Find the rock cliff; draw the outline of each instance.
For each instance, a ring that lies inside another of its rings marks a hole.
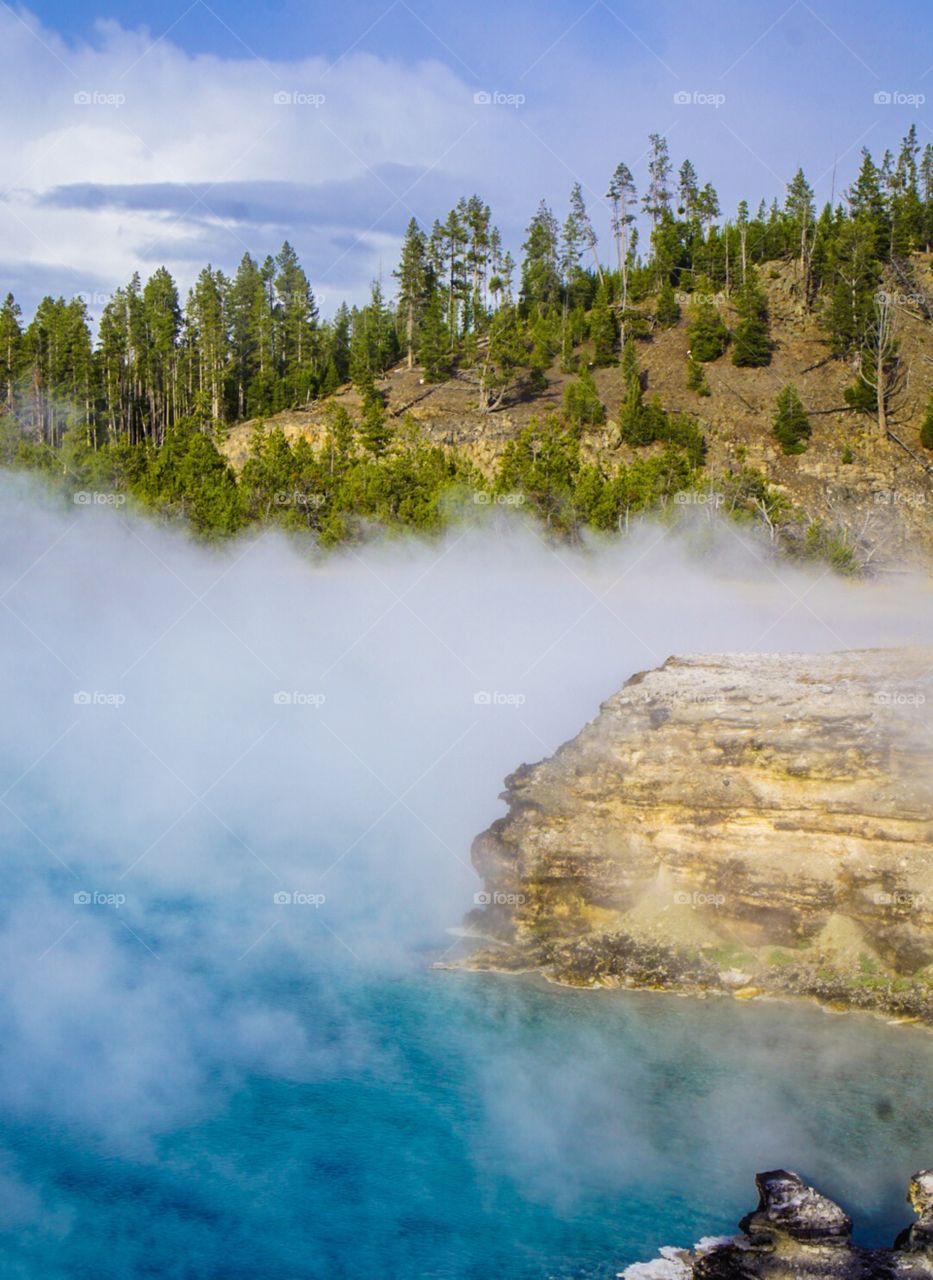
[[[544,762],[522,767],[507,779],[508,814],[475,839],[471,856],[486,885],[469,924],[486,942],[470,959],[474,967],[540,971],[555,980],[578,985],[641,986],[750,997],[765,993],[809,995],[828,1003],[933,1021],[933,682],[933,651],[879,650],[824,654],[687,656],[632,678],[579,734]]]
[[[663,1249],[661,1260],[629,1267],[622,1275],[627,1280],[832,1280],[927,1280],[933,1277],[933,1170],[920,1171],[912,1177],[907,1197],[919,1220],[899,1234],[892,1249],[864,1249],[851,1244],[852,1221],[840,1207],[808,1185],[796,1173],[778,1170],[758,1174],[759,1205],[740,1222],[740,1235],[729,1241],[704,1240],[692,1250]]]

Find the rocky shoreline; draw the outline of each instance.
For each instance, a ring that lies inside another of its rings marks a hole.
[[[851,1244],[852,1221],[842,1208],[807,1184],[798,1174],[781,1169],[757,1174],[759,1206],[740,1221],[740,1235],[728,1240],[706,1238],[690,1250],[667,1247],[654,1262],[633,1264],[620,1274],[623,1280],[869,1280],[931,1280],[933,1276],[933,1170],[918,1171],[910,1180],[907,1199],[918,1219],[898,1234],[891,1249],[867,1249]]]
[[[855,1009],[933,1025],[933,740],[926,708],[933,707],[933,652],[880,650],[823,655],[736,655],[679,658],[631,679],[584,730],[546,761],[518,769],[507,781],[508,814],[476,839],[471,853],[486,885],[468,925],[489,941],[464,961],[469,968],[511,972],[535,971],[554,982],[580,987],[627,987],[752,999],[762,996],[808,998],[834,1009]]]

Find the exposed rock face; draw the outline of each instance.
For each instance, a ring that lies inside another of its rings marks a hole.
[[[622,1274],[629,1280],[648,1280],[652,1276],[681,1280],[829,1280],[929,1280],[933,1275],[933,1252],[929,1231],[933,1215],[933,1170],[919,1171],[911,1180],[908,1199],[920,1220],[899,1235],[892,1250],[860,1248],[851,1244],[852,1222],[840,1207],[806,1184],[796,1173],[778,1170],[758,1174],[759,1207],[740,1222],[741,1234],[729,1243],[703,1242],[692,1251],[665,1248],[662,1262],[633,1265]]]
[[[554,979],[582,985],[629,985],[727,991],[744,998],[768,991],[805,993],[827,1001],[933,1019],[933,651],[878,650],[818,655],[738,655],[671,658],[661,668],[636,676],[602,706],[599,716],[547,761],[521,768],[507,779],[508,813],[474,841],[473,862],[483,876],[489,905],[472,914],[472,927],[499,945],[472,956],[477,967],[538,969]]]

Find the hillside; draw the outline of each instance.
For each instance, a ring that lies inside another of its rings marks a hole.
[[[906,299],[897,316],[900,353],[909,375],[893,430],[917,457],[880,434],[875,419],[845,405],[844,394],[856,376],[849,362],[834,357],[818,310],[808,311],[802,303],[793,263],[774,263],[760,273],[768,304],[774,355],[768,368],[736,368],[727,353],[704,366],[711,395],[702,397],[687,388],[688,306],[672,328],[653,326],[650,336],[635,344],[647,399],[656,394],[665,410],[694,418],[707,440],[708,488],[715,494],[720,478],[748,467],[757,470],[807,518],[844,531],[861,543],[860,560],[877,566],[933,555],[933,525],[928,514],[933,495],[933,455],[921,447],[918,433],[933,390],[933,325]],[[490,479],[505,448],[533,419],[561,413],[565,387],[576,378],[554,362],[546,371],[547,388],[534,393],[519,379],[500,409],[484,413],[478,408],[475,384],[463,373],[432,385],[402,361],[376,383],[392,419],[412,418],[430,442],[467,457]],[[304,438],[317,448],[324,447],[330,402],[344,405],[354,419],[362,412],[362,397],[348,384],[327,400],[232,427],[221,448],[236,470],[244,464],[255,428],[280,429],[291,442]],[[614,428],[623,397],[623,380],[617,365],[591,370],[607,415],[607,424],[585,430],[583,458],[608,468],[660,449],[659,444],[639,450],[618,442]],[[805,454],[785,456],[771,432],[776,395],[788,382],[795,385],[811,417],[813,432]],[[913,269],[924,294],[933,298],[933,260],[930,255],[914,254]],[[720,312],[731,330],[738,323],[735,301],[718,295]],[[655,301],[649,297],[640,308],[650,316]],[[690,499],[702,504],[702,491]]]

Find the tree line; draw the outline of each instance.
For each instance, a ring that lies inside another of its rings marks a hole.
[[[173,424],[185,419],[206,431],[324,398],[350,379],[365,393],[400,357],[435,382],[456,373],[475,384],[479,407],[494,411],[519,373],[534,390],[554,361],[573,371],[582,359],[599,366],[617,360],[626,336],[644,336],[645,324],[670,323],[680,313],[676,295],[695,294],[702,311],[695,321],[691,354],[695,364],[719,356],[729,337],[701,299],[722,290],[736,301],[743,319],[734,337],[736,364],[768,361],[767,312],[755,269],[774,260],[792,261],[804,306],[820,311],[836,354],[885,365],[891,343],[878,335],[877,297],[884,270],[893,270],[905,295],[928,307],[910,268],[910,252],[933,245],[933,143],[921,148],[913,125],[895,153],[886,151],[878,164],[865,149],[858,176],[841,200],[817,211],[811,187],[801,171],[791,179],[782,202],[740,203],[734,215],[723,220],[717,193],[686,159],[675,173],[665,138],[651,135],[647,187],[639,197],[630,168],[620,162],[608,183],[609,239],[601,244],[579,183],[572,188],[563,224],[543,201],[528,224],[520,265],[504,247],[488,206],[474,194],[424,231],[413,218],[404,236],[391,301],[377,281],[365,306],[340,306],[330,320],[321,320],[310,281],[290,243],[261,263],[245,253],[232,277],[209,265],[200,272],[183,305],[177,285],[165,268],[116,290],[103,309],[95,342],[84,300],[44,297],[28,324],[11,294],[0,307],[0,409],[15,414],[28,432],[55,448],[69,429],[80,428],[91,442],[162,443]],[[641,253],[636,217],[640,209],[651,227],[647,252]],[[650,296],[657,298],[656,314],[643,309]],[[702,379],[694,368],[690,374],[701,391]]]
[[[782,198],[723,217],[716,189],[685,159],[675,173],[665,138],[651,135],[647,185],[641,193],[623,161],[610,174],[606,195],[609,235],[601,240],[579,183],[571,189],[563,222],[543,200],[530,219],[518,262],[504,246],[488,205],[474,194],[424,230],[413,217],[406,229],[389,296],[376,280],[366,303],[321,318],[309,279],[290,243],[260,262],[245,253],[233,276],[207,265],[182,302],[176,282],[164,267],[115,291],[103,310],[95,339],[84,300],[45,297],[27,324],[11,294],[0,308],[0,462],[69,473],[76,482],[125,489],[149,506],[188,516],[203,533],[228,533],[255,519],[275,519],[331,542],[353,534],[363,520],[431,527],[442,519],[450,492],[516,493],[555,528],[620,528],[633,513],[698,483],[706,445],[695,423],[645,399],[636,345],[688,315],[686,383],[699,397],[710,393],[704,367],[729,351],[737,368],[767,365],[773,350],[762,273],[767,264],[785,264],[800,305],[823,323],[833,357],[846,360],[855,372],[846,402],[890,429],[906,381],[899,351],[896,316],[905,307],[933,319],[912,255],[933,245],[933,144],[922,149],[912,126],[896,153],[885,152],[878,164],[865,149],[856,179],[839,201],[817,210],[811,186],[798,170]],[[427,384],[453,377],[471,386],[484,413],[545,388],[554,365],[570,375],[561,412],[544,422],[534,421],[506,449],[492,483],[428,444],[412,422],[388,414],[380,380],[400,360]],[[239,479],[216,448],[227,425],[328,399],[350,381],[361,395],[358,417],[330,411],[323,452],[259,431]],[[785,388],[775,405],[774,435],[788,455],[807,448],[810,421],[793,388]],[[584,435],[595,428],[635,450],[662,445],[634,463],[599,468],[585,461]],[[623,393],[618,421],[608,428],[591,369],[618,365]],[[736,510],[761,509],[763,478],[747,475]],[[920,445],[933,449],[933,403],[920,431]],[[724,320],[723,297],[739,317],[731,330]],[[301,493],[292,505],[274,494]],[[649,235],[640,245],[639,216]]]

